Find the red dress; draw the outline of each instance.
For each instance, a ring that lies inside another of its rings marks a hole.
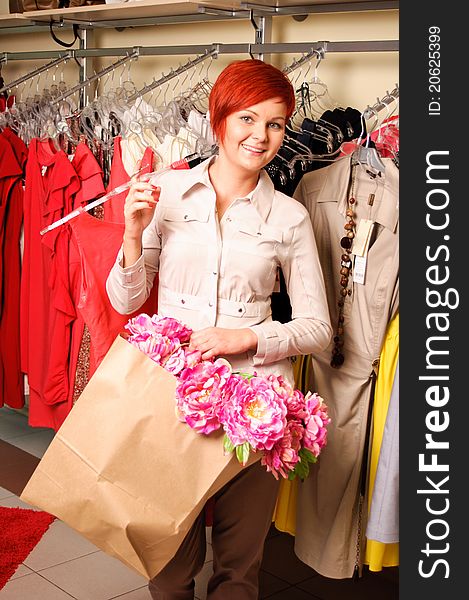
[[[152,315],[157,312],[157,289],[156,280],[149,297],[143,306],[133,314],[125,315],[119,314],[111,305],[106,292],[106,281],[111,268],[115,261],[121,244],[124,230],[124,225],[120,223],[113,223],[96,219],[86,212],[69,222],[80,253],[82,274],[81,280],[80,301],[77,307],[89,329],[91,338],[90,377],[109,349],[118,334],[124,331],[124,326],[130,318],[141,313]]]
[[[8,127],[0,135],[0,246],[1,250],[0,261],[0,406],[6,404],[13,408],[20,408],[24,406],[24,380],[20,363],[20,329],[19,314],[21,263],[20,238],[23,214],[23,193],[22,180],[27,154],[27,147]]]
[[[27,373],[30,390],[29,423],[33,426],[43,426],[58,429],[68,412],[69,383],[68,364],[71,325],[76,315],[69,278],[68,252],[70,233],[69,228],[58,228],[41,237],[39,231],[72,210],[73,198],[80,188],[79,178],[65,153],[56,149],[51,141],[40,141],[34,138],[29,145],[24,202],[24,249],[21,285],[21,361],[23,371]]]
[[[76,148],[72,163],[80,181],[80,187],[73,200],[73,208],[75,209],[104,194],[105,192],[102,169],[88,146],[84,143],[80,143]],[[75,380],[77,367],[84,331],[84,321],[80,311],[76,311],[76,317],[71,326],[71,339],[69,361],[69,380],[68,411],[72,408],[75,395]],[[80,302],[81,282],[81,259],[79,250],[74,236],[70,236],[69,256],[70,282],[74,304],[76,308]],[[78,385],[77,391],[81,391]]]

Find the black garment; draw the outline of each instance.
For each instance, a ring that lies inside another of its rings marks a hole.
[[[366,137],[366,125],[359,110],[350,107],[344,109],[335,109],[326,111],[317,122],[306,117],[303,121],[300,131],[295,131],[287,126],[285,140],[278,153],[274,158],[265,168],[271,179],[276,189],[292,197],[304,173],[316,170],[332,163],[338,155],[341,144],[345,141],[350,141],[357,138],[361,135]],[[273,319],[284,323],[291,320],[292,310],[283,273],[279,270],[280,292],[273,292],[271,302]],[[332,155],[330,160],[325,159],[317,160],[305,157],[305,149],[301,146],[306,146],[313,155],[325,156]]]
[[[339,128],[343,137],[342,141],[350,141],[357,138],[361,135],[366,135],[366,126],[360,111],[351,107],[345,108],[347,109],[337,108],[325,111],[320,117],[319,122],[325,124],[329,123]]]

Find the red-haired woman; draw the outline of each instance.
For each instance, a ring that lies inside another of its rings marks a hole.
[[[258,60],[233,62],[221,72],[212,89],[209,101],[211,124],[219,146],[219,153],[191,170],[171,171],[161,176],[158,188],[147,182],[134,182],[126,199],[123,245],[107,281],[108,294],[115,309],[126,314],[138,309],[147,297],[158,271],[158,314],[178,318],[193,329],[190,346],[202,352],[202,359],[226,356],[236,371],[281,374],[293,384],[290,356],[321,351],[330,342],[331,330],[323,280],[309,215],[301,204],[276,190],[263,168],[273,159],[282,143],[287,122],[294,109],[294,92],[288,78],[275,67]],[[208,600],[256,600],[258,596],[258,577],[265,539],[271,523],[279,483],[257,463],[244,470],[216,494],[212,530],[213,564],[214,572],[208,583]],[[152,597],[159,600],[190,600],[194,594],[194,578],[204,565],[206,545],[204,513],[194,524],[174,557],[149,584]],[[270,303],[278,269],[283,271],[292,308],[292,320],[287,323],[272,321]]]

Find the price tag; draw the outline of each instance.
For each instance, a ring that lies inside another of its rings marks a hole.
[[[364,284],[365,282],[366,266],[367,262],[367,258],[365,255],[364,257],[360,256],[356,256],[355,258],[353,272],[353,282],[360,284]]]
[[[357,256],[357,257],[362,256],[360,257],[366,256],[371,235],[373,229],[374,221],[366,219],[361,219],[358,225],[352,247],[351,252]]]

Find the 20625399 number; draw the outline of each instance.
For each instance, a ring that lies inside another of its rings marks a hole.
[[[429,114],[434,115],[440,115],[440,96],[435,96],[434,94],[441,94],[441,65],[440,61],[441,57],[440,32],[440,27],[436,26],[430,26],[428,29],[428,90],[430,94],[432,94],[429,104]]]

